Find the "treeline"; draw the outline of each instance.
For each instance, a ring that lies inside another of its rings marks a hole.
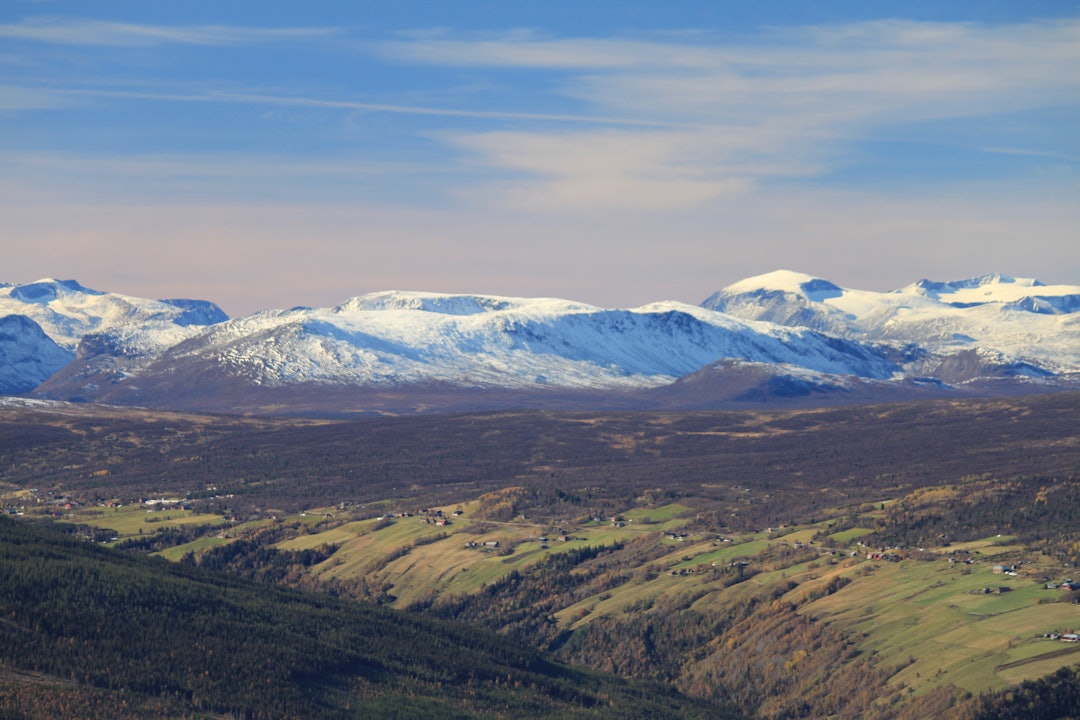
[[[135,552],[148,553],[157,552],[188,543],[221,530],[221,525],[203,524],[184,524],[161,528],[150,534],[127,538],[116,544],[116,548]]]
[[[453,619],[512,636],[543,649],[556,649],[563,636],[554,618],[554,613],[579,601],[602,593],[629,581],[636,573],[640,563],[649,559],[649,547],[656,547],[647,541],[631,543],[628,551],[622,542],[604,546],[589,546],[547,556],[527,570],[516,570],[487,585],[477,594],[430,596],[410,605],[411,610],[446,619]]]
[[[183,556],[180,562],[218,572],[228,572],[254,581],[299,587],[309,568],[329,558],[338,548],[333,545],[325,544],[317,548],[294,551],[285,551],[271,547],[261,537],[240,538],[227,544],[211,548],[201,554],[189,553]]]
[[[652,677],[675,685],[685,693],[719,703],[729,703],[755,718],[832,717],[836,718],[897,717],[886,709],[890,700],[899,704],[901,688],[890,688],[885,684],[896,668],[878,666],[835,631],[801,615],[796,605],[779,599],[790,587],[785,584],[740,594],[740,602],[704,609],[693,606],[697,598],[693,593],[644,610],[593,620],[574,633],[560,657],[632,677]]]
[[[581,622],[571,631],[560,631],[552,615],[586,598],[604,598],[606,590],[654,577],[662,569],[651,561],[664,549],[651,538],[615,546],[586,548],[547,557],[528,570],[517,571],[489,585],[476,595],[430,598],[412,607],[438,617],[453,617],[552,649],[564,660],[629,677],[652,679],[723,707],[734,707],[747,716],[772,719],[807,717],[867,718],[923,718],[904,701],[903,687],[889,688],[886,683],[896,669],[877,665],[838,632],[798,613],[799,606],[844,587],[842,578],[795,596],[795,602],[780,599],[798,587],[790,580],[766,587],[744,582],[757,573],[739,566],[708,568],[705,573],[722,581],[723,593],[703,587],[680,595],[634,601],[615,615],[590,616],[586,611],[574,618]],[[806,561],[808,555],[792,548],[779,547],[755,560],[770,569],[779,569]],[[942,704],[949,708],[957,694],[949,692]]]
[[[1005,478],[999,475],[969,478],[952,486],[912,493],[887,508],[878,530],[863,540],[869,544],[914,547],[962,542],[998,535],[1014,535],[1027,545],[1071,564],[1080,562],[1080,475],[1070,474],[1056,477],[1028,476]]]
[[[248,583],[189,567],[113,551],[68,538],[32,524],[0,517],[0,669],[0,708],[10,717],[123,717],[106,706],[161,709],[161,717],[225,713],[246,718],[432,717],[705,717],[716,716],[717,708],[687,700],[668,688],[613,679],[555,664],[534,650],[483,631],[328,597]],[[37,678],[25,683],[14,670]]]
[[[1024,681],[1019,686],[984,695],[961,715],[962,720],[1074,720],[1080,717],[1080,665],[1062,668],[1047,677],[1033,681]]]
[[[295,551],[276,548],[274,544],[293,536],[300,524],[265,526],[242,538],[195,552],[186,553],[180,560],[181,564],[229,574],[247,580],[272,584],[381,605],[388,605],[396,599],[390,592],[393,584],[376,582],[371,576],[375,570],[410,551],[412,546],[405,545],[369,565],[369,574],[347,579],[315,577],[309,572],[310,568],[331,557],[338,547],[331,544],[324,544],[317,548]],[[418,539],[414,542],[432,542],[442,538],[437,535]]]

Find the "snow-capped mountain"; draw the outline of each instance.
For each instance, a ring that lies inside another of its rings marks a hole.
[[[74,353],[60,347],[44,333],[38,324],[23,315],[8,315],[0,317],[0,394],[15,394],[29,392],[44,382],[73,359]]]
[[[213,303],[191,300],[147,300],[89,290],[73,281],[44,280],[26,285],[0,286],[0,366],[0,392],[23,392],[48,377],[34,392],[37,397],[210,410],[273,412],[318,412],[514,406],[711,407],[731,403],[801,403],[914,398],[972,392],[1012,392],[1074,387],[1080,374],[1080,288],[998,276],[948,283],[921,281],[889,294],[845,289],[823,279],[783,270],[732,284],[699,306],[664,301],[630,309],[606,309],[568,300],[384,291],[355,297],[335,307],[269,310],[230,320]]]
[[[940,282],[922,280],[890,293],[845,289],[823,279],[788,271],[779,271],[737,282],[710,296],[701,306],[742,318],[775,322],[789,326],[809,327],[850,339],[917,347],[919,351],[909,356],[905,369],[908,374],[934,375],[951,382],[969,380],[985,375],[1034,377],[1080,372],[1080,286],[1045,285],[1035,280],[993,274],[960,281]]]
[[[173,345],[199,333],[207,326],[229,318],[216,304],[199,300],[150,300],[89,289],[72,280],[58,280],[49,278],[32,283],[0,286],[0,317],[9,320],[17,316],[29,320],[45,338],[58,347],[51,349],[44,346],[33,352],[38,368],[32,373],[25,361],[21,365],[26,382],[14,385],[10,392],[26,392],[33,389],[66,366],[77,355],[81,359],[84,379],[94,378],[96,382],[114,381],[137,373],[142,366]],[[39,343],[32,329],[26,328],[24,342]],[[3,363],[9,373],[12,365]]]
[[[93,334],[112,335],[115,345],[136,354],[159,351],[197,333],[202,327],[228,320],[227,316],[215,303],[199,300],[150,300],[89,289],[72,280],[59,280],[48,278],[33,283],[0,286],[0,317],[8,315],[22,315],[31,319],[57,344],[73,352],[84,337]]]
[[[237,384],[263,390],[319,385],[386,389],[407,386],[491,390],[630,390],[662,386],[721,357],[748,358],[760,363],[785,363],[824,373],[887,379],[899,371],[895,363],[878,350],[808,330],[740,320],[695,306],[669,302],[615,311],[563,300],[385,292],[355,297],[336,307],[263,312],[222,323],[168,349],[136,376],[102,391],[104,400],[119,401],[132,392],[143,398],[155,386],[177,387],[177,376],[202,380],[182,382],[190,395],[193,384],[220,395],[224,383],[237,393]],[[44,388],[55,393],[55,381]]]

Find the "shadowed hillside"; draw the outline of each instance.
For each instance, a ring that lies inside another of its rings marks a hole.
[[[332,598],[250,584],[186,567],[92,547],[42,528],[0,516],[0,717],[243,717],[248,718],[443,717],[716,717],[720,709],[697,704],[661,687],[623,681],[553,663],[535,651],[489,633]]]

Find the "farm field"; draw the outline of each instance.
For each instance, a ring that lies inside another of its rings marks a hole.
[[[97,508],[81,509],[67,515],[65,520],[69,522],[113,530],[117,533],[117,540],[122,540],[165,529],[185,526],[208,525],[220,526],[226,524],[226,519],[220,515],[203,513],[177,508],[160,508],[138,504],[132,504],[109,509]]]
[[[781,567],[757,571],[748,581],[749,587],[770,588],[784,582],[796,585],[780,598],[799,604],[799,612],[834,627],[881,663],[902,668],[890,681],[918,694],[946,682],[973,693],[1039,677],[1075,659],[1080,648],[1045,639],[1041,635],[1075,631],[1080,625],[1080,605],[1058,602],[1061,591],[1045,589],[1046,574],[1060,571],[1051,559],[1029,552],[1011,536],[995,536],[922,552],[920,559],[870,560],[858,540],[873,531],[864,527],[831,533],[828,522],[733,537],[678,532],[691,522],[691,509],[679,504],[635,509],[622,513],[618,522],[592,520],[553,532],[553,523],[500,522],[477,519],[478,502],[427,509],[429,514],[346,522],[318,532],[297,535],[274,545],[280,550],[295,551],[334,546],[333,554],[309,570],[319,580],[360,578],[389,587],[393,606],[406,608],[426,597],[476,593],[512,573],[527,571],[545,559],[585,547],[603,547],[635,541],[655,544],[650,573],[639,571],[634,580],[592,595],[558,610],[553,616],[560,627],[573,631],[603,616],[618,618],[630,607],[649,607],[690,592],[698,597],[695,608],[723,608],[746,593],[715,571],[739,563],[764,566],[762,557],[777,549],[810,551],[812,558]],[[1022,577],[993,572],[995,561],[1020,554],[1027,558]],[[805,597],[839,577],[847,582],[841,589],[807,602]],[[167,558],[200,551],[207,546],[199,541],[167,551]],[[969,564],[949,560],[958,553],[980,557]],[[437,512],[450,521],[442,527],[431,524]],[[828,537],[831,549],[817,543],[814,537]]]
[[[910,663],[892,679],[919,692],[945,681],[972,692],[995,688],[1045,674],[1033,659],[1045,655],[1061,656],[1062,643],[1044,640],[1041,635],[1053,632],[1071,632],[1080,625],[1080,605],[1050,601],[1060,599],[1061,591],[1046,589],[1038,565],[1017,578],[993,572],[991,562],[968,565],[932,561],[906,560],[897,563],[879,562],[850,568],[845,575],[853,581],[834,595],[814,601],[802,610],[828,622],[834,622],[861,637],[860,647],[877,655],[883,662],[897,664]],[[985,551],[989,558],[1000,554],[993,540],[964,544],[968,551]],[[1022,657],[1027,663],[1010,665]]]

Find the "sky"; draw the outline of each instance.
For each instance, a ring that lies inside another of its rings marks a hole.
[[[402,290],[566,298],[607,307],[633,307],[662,299],[695,303],[739,279],[783,268],[823,277],[845,287],[889,291],[923,278],[952,281],[991,272],[1080,285],[1080,0],[741,2],[599,0],[305,1],[2,0],[0,19],[0,282],[23,283],[47,277],[77,280],[88,287],[143,297],[209,299],[234,315],[299,305],[330,306],[367,291]]]

